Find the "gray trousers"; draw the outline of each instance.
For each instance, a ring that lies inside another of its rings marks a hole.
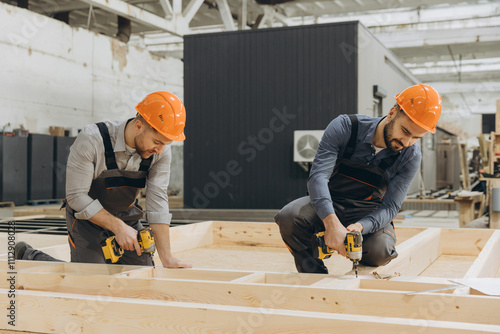
[[[113,234],[87,220],[78,220],[74,218],[74,211],[68,208],[67,213],[67,225],[70,235],[69,242],[71,253],[71,262],[90,263],[105,263],[105,260],[100,243]],[[143,254],[139,257],[135,251],[125,250],[123,255],[115,264],[131,265],[152,266],[152,260],[149,254]],[[49,261],[64,262],[36,249],[27,249],[23,256],[22,260]],[[143,229],[143,225],[138,221],[126,223],[137,230]]]
[[[282,238],[285,243],[294,257],[297,270],[304,273],[329,273],[322,260],[317,259],[312,256],[312,248],[311,241],[314,234],[325,230],[323,222],[318,216],[310,200],[309,196],[305,196],[289,203],[275,216],[275,220],[279,227]],[[363,235],[363,251],[361,263],[370,266],[379,266],[387,264],[398,255],[395,248],[396,238],[393,225],[390,224],[374,233]],[[344,223],[346,227],[352,222]]]
[[[87,220],[79,220],[74,217],[74,211],[68,206],[66,206],[67,212],[66,216],[67,220],[67,227],[69,235],[69,240],[71,255],[71,262],[88,263],[105,263],[105,261],[101,246],[101,242],[114,234]],[[124,250],[124,253],[116,264],[131,265],[152,266],[152,260],[150,255],[144,253],[139,257],[135,251]],[[137,230],[141,230],[144,226],[138,220],[133,221],[125,221],[125,223]]]

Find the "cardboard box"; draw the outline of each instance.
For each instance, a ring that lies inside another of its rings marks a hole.
[[[50,126],[49,129],[49,133],[54,136],[59,136],[64,137],[65,135],[65,129],[63,127],[55,126]]]

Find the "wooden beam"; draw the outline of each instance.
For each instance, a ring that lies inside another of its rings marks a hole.
[[[186,250],[191,249],[207,246],[212,244],[214,239],[213,236],[213,231],[214,227],[212,221],[207,221],[209,222],[204,222],[179,226],[170,229],[170,233],[171,247],[172,252],[178,252]]]
[[[213,227],[214,237],[213,241],[214,245],[228,245],[251,246],[274,247],[284,248],[285,246],[282,240],[277,224],[273,223],[258,223],[236,222],[223,222],[213,221]]]
[[[417,276],[441,255],[440,240],[441,230],[437,228],[429,228],[404,242],[396,246],[398,257],[385,266],[378,267],[374,271],[388,275],[396,273],[403,275]]]
[[[496,277],[496,274],[500,267],[500,230],[496,230],[490,238],[481,252],[469,269],[463,278],[492,278]]]
[[[163,304],[171,302],[200,303],[196,308],[218,308],[233,309],[239,307],[247,307],[264,309],[270,314],[279,314],[281,310],[295,311],[297,316],[303,316],[309,311],[342,316],[349,314],[355,315],[361,319],[365,316],[383,317],[391,324],[390,317],[409,318],[415,322],[434,320],[475,324],[479,327],[483,324],[500,325],[500,319],[495,315],[500,306],[500,298],[495,298],[480,296],[454,296],[450,294],[420,294],[408,296],[401,292],[426,290],[438,286],[420,283],[398,282],[400,292],[381,289],[338,289],[289,285],[236,283],[179,279],[135,279],[120,277],[97,275],[88,276],[71,274],[63,275],[59,273],[34,273],[26,272],[17,276],[18,284],[18,304],[21,310],[20,315],[28,317],[31,311],[39,311],[32,305],[23,309],[22,294],[33,292],[33,296],[43,296],[42,291],[51,296],[59,296],[58,300],[80,295],[88,301],[103,302],[98,311],[115,308],[106,303],[113,298],[118,301],[131,300],[139,309],[149,301],[157,301]],[[115,313],[111,322],[118,323],[124,318],[136,313],[129,310],[125,314]],[[159,309],[151,313],[161,319],[164,313]],[[384,288],[391,289],[392,282],[384,281]],[[191,320],[195,323],[203,313],[197,313]],[[361,286],[374,287],[378,284],[369,285],[362,280]],[[79,314],[81,310],[72,308],[73,315]],[[6,281],[0,283],[2,288],[8,285]],[[28,330],[33,328],[17,328]]]
[[[444,254],[451,255],[478,256],[492,235],[494,231],[487,229],[441,229],[441,235],[440,242],[443,255]]]
[[[481,209],[484,204],[484,194],[482,193],[476,192],[472,195],[459,195],[454,198],[454,202],[458,202],[459,206],[459,225],[461,228],[475,219],[478,218],[478,215],[482,215]],[[476,203],[480,204],[478,210],[478,214],[476,214]]]
[[[64,332],[105,333],[119,332],[123,334],[154,330],[158,332],[178,333],[185,332],[203,332],[208,331],[276,333],[307,332],[313,330],[319,332],[329,332],[333,328],[340,332],[347,332],[352,330],[390,333],[413,332],[425,330],[435,333],[475,333],[479,331],[492,332],[500,331],[500,326],[492,325],[461,323],[431,320],[421,320],[396,318],[342,314],[247,307],[149,300],[140,300],[107,296],[99,297],[35,291],[18,291],[17,304],[20,309],[16,323],[16,330],[43,332]],[[1,307],[6,310],[9,305],[9,300],[3,298],[0,302]],[[0,328],[5,329],[9,328],[6,321],[1,321]],[[7,296],[8,290],[1,289],[0,293]]]

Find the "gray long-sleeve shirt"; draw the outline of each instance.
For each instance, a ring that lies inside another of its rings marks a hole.
[[[100,202],[91,198],[88,194],[93,180],[97,178],[106,168],[103,140],[96,124],[89,124],[82,130],[71,147],[67,163],[66,182],[66,199],[70,207],[76,211],[75,218],[89,220],[103,208]],[[163,223],[170,224],[172,216],[169,212],[167,189],[170,176],[171,148],[167,145],[161,154],[154,154],[146,182],[146,202],[145,219],[150,223]],[[117,165],[119,169],[137,171],[142,160],[139,154],[125,143],[125,127],[128,121],[106,121],[114,151]]]
[[[385,171],[388,182],[388,188],[380,207],[359,221],[363,226],[363,234],[373,233],[389,224],[397,214],[402,204],[412,180],[418,170],[421,160],[421,154],[420,147],[415,144],[398,153],[394,153],[389,149],[384,149],[376,155],[373,143],[376,127],[383,118],[375,118],[363,115],[356,115],[358,119],[358,131],[355,151],[349,160],[378,166],[381,160],[392,154],[397,154],[401,155],[392,166]],[[338,158],[342,155],[351,135],[351,121],[347,115],[340,115],[331,122],[326,129],[320,142],[311,170],[308,182],[308,189],[312,203],[321,219],[335,212],[329,190],[328,183]]]

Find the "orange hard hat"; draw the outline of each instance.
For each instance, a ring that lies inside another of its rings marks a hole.
[[[136,107],[137,112],[143,117],[146,122],[160,133],[170,140],[179,141],[185,140],[185,136],[183,132],[185,126],[186,118],[185,108],[183,102],[172,93],[161,91],[148,94]]]
[[[415,123],[422,128],[432,133],[435,133],[435,128],[441,113],[441,106],[442,102],[439,94],[432,86],[421,84],[409,87],[399,94],[394,97],[401,108],[410,118]]]

